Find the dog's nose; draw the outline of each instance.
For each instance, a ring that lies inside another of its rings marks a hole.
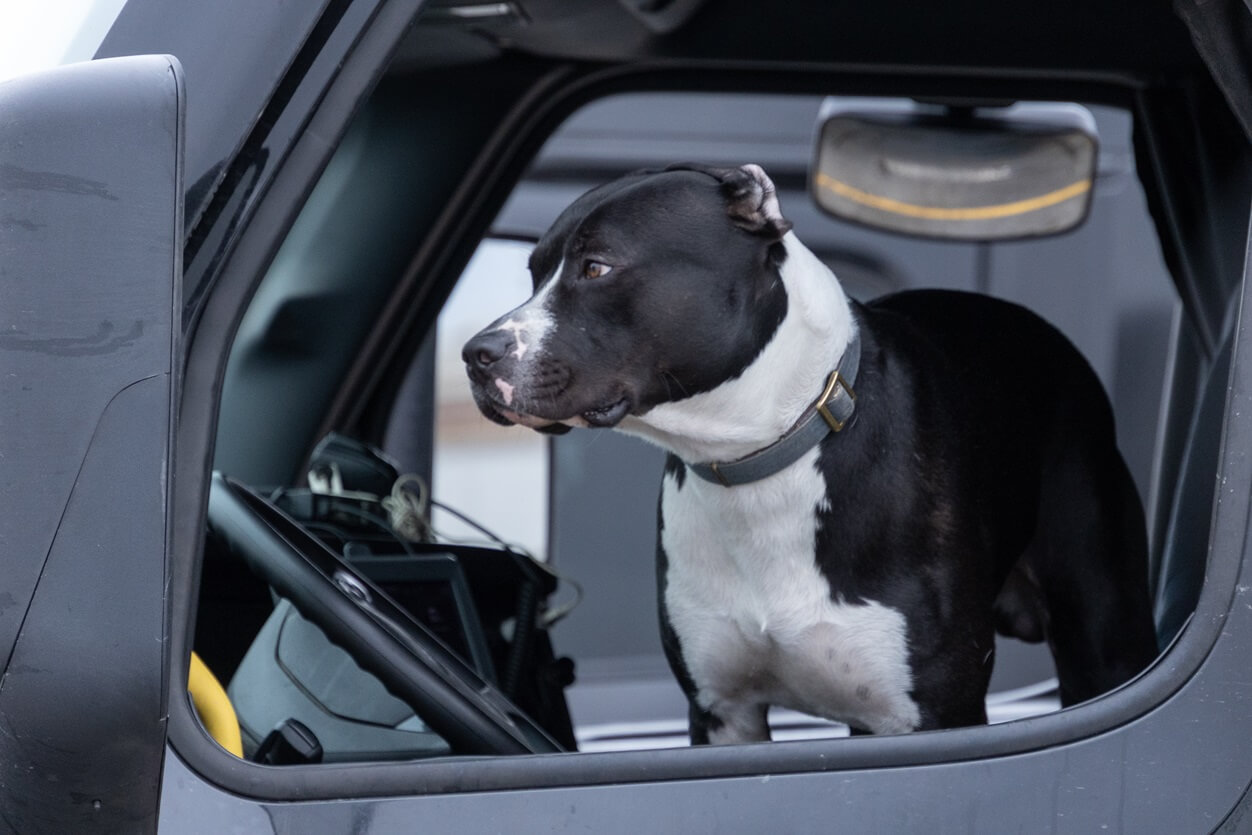
[[[485,371],[505,356],[513,344],[514,338],[511,333],[500,330],[494,330],[481,333],[469,340],[463,348],[462,357],[469,368],[478,370]]]

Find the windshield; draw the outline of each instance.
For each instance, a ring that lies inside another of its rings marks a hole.
[[[5,0],[0,6],[0,82],[22,74],[67,63],[89,60],[93,56],[124,5],[126,0]]]

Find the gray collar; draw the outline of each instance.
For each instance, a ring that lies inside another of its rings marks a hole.
[[[791,429],[775,442],[753,453],[733,461],[690,464],[689,469],[704,480],[727,487],[753,482],[775,474],[793,463],[832,432],[839,432],[852,420],[856,396],[852,387],[855,382],[860,362],[861,344],[859,331],[853,335],[834,371],[829,376],[821,395],[805,411]]]

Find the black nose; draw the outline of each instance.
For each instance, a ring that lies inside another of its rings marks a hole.
[[[463,349],[462,357],[469,368],[481,371],[486,371],[507,354],[513,343],[514,339],[511,333],[499,330],[492,330],[478,334],[467,342]]]

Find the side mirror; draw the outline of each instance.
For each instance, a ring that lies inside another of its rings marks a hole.
[[[1004,107],[938,105],[900,100],[829,99],[822,106],[810,185],[817,206],[834,217],[888,231],[942,239],[987,241],[1053,235],[1070,230],[1084,221],[1089,210],[1099,147],[1093,116],[1083,107],[1070,104],[1016,104]]]
[[[0,82],[0,404],[0,507],[0,671],[1,763],[18,763],[0,779],[0,806],[6,828],[27,833],[48,827],[47,809],[56,809],[60,831],[148,831],[156,829],[168,712],[170,600],[166,551],[172,525],[168,509],[181,344],[184,106],[186,98],[180,65],[171,56],[136,56],[65,66]]]

